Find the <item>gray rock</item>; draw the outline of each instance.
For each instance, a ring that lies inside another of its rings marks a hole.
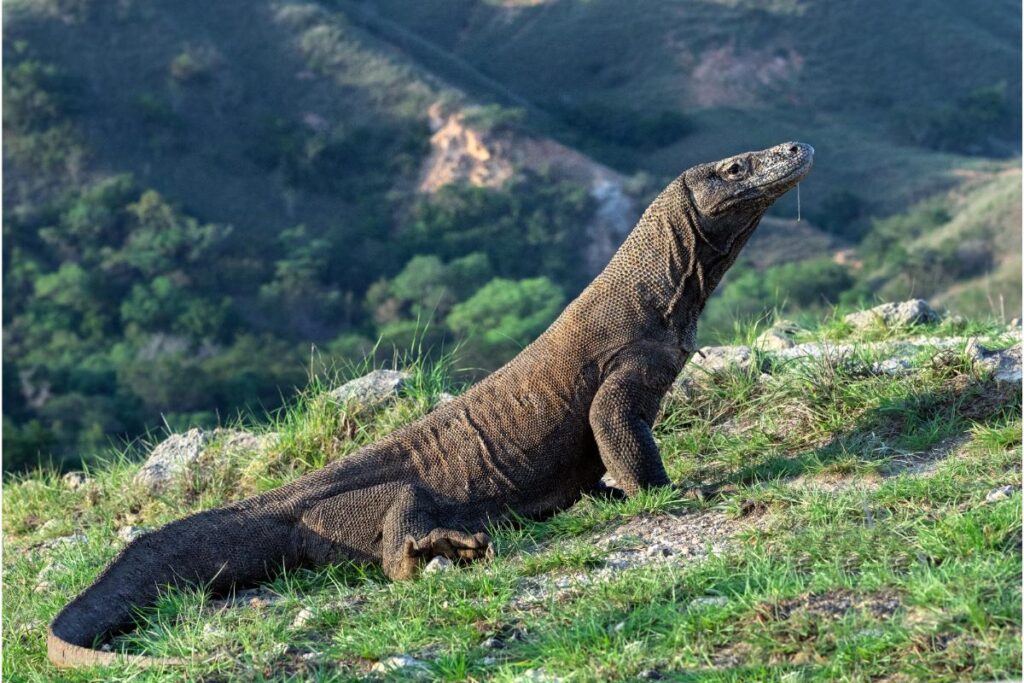
[[[216,442],[219,446],[222,453],[229,454],[236,454],[246,452],[262,452],[274,444],[280,436],[275,432],[260,434],[254,434],[250,432],[238,430],[216,429],[213,433],[211,441]]]
[[[914,299],[897,303],[886,303],[868,310],[856,312],[846,315],[844,320],[855,328],[861,329],[879,325],[896,328],[926,323],[937,322],[941,319],[940,314],[930,307],[923,299]]]
[[[213,446],[215,454],[234,455],[251,452],[258,453],[270,447],[278,438],[277,433],[255,434],[245,431],[219,428],[211,431],[194,428],[183,434],[173,434],[155,447],[135,478],[135,482],[153,493],[159,493],[184,473],[193,468]]]
[[[67,472],[62,478],[63,483],[69,490],[73,491],[77,490],[86,484],[89,480],[83,472],[79,472]]]
[[[783,320],[775,323],[756,338],[753,347],[759,349],[766,351],[777,351],[794,347],[796,344],[795,338],[801,328],[795,323],[791,321]]]
[[[452,569],[454,565],[451,560],[443,556],[434,556],[425,567],[423,571],[424,574],[430,574],[446,572]]]
[[[37,573],[37,578],[41,581],[48,580],[51,574],[60,574],[67,571],[68,567],[62,563],[56,562],[49,562]]]
[[[872,373],[882,375],[898,376],[908,374],[913,371],[913,366],[909,358],[901,357],[895,357],[878,362],[873,363],[871,369]]]
[[[1011,498],[1013,495],[1015,489],[1011,484],[994,489],[987,494],[985,500],[986,503],[992,503]]]
[[[362,377],[350,381],[332,390],[328,395],[336,402],[361,410],[373,410],[397,398],[402,387],[409,378],[409,374],[405,372],[383,369],[373,371]]]
[[[194,428],[183,434],[173,434],[155,447],[136,476],[135,482],[154,493],[164,489],[181,474],[191,467],[199,458],[210,439],[210,434],[198,428]]]
[[[728,605],[729,599],[724,596],[703,596],[693,599],[689,604],[689,608],[722,607]]]
[[[514,679],[516,681],[536,683],[561,683],[563,679],[555,676],[542,669],[536,668],[531,668],[522,673]]]
[[[700,353],[695,354],[688,366],[692,374],[708,373],[713,374],[735,367],[745,371],[749,369],[752,361],[752,352],[749,346],[714,346],[700,348]]]
[[[58,547],[83,543],[87,541],[87,537],[85,534],[77,533],[71,535],[54,538],[40,543],[37,547],[42,550],[50,550]]]
[[[314,617],[313,611],[308,608],[302,608],[296,615],[291,625],[292,628],[302,628],[308,624]]]
[[[119,528],[117,535],[117,537],[126,543],[129,543],[147,532],[146,528],[139,526],[134,526],[130,525]]]
[[[1022,346],[1020,342],[1005,350],[984,353],[984,357],[976,364],[982,369],[991,371],[993,379],[998,383],[1020,384],[1024,375],[1022,371]]]
[[[404,673],[413,674],[426,671],[426,667],[423,662],[405,654],[399,654],[378,662],[372,667],[371,671],[375,673],[381,673],[385,674],[395,672],[400,670]]]

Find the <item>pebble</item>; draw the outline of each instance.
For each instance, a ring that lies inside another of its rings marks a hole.
[[[292,628],[301,628],[305,626],[313,619],[314,615],[313,611],[308,608],[302,608],[297,614],[291,624]]]
[[[87,483],[88,480],[86,476],[83,472],[67,472],[62,478],[63,483],[69,490],[74,491],[80,488]]]
[[[130,525],[119,528],[117,535],[119,539],[127,543],[129,543],[148,531],[144,528],[139,526]]]
[[[729,603],[729,599],[724,596],[704,596],[693,599],[689,604],[690,608],[721,607],[726,605]]]
[[[515,681],[549,683],[561,683],[563,679],[552,675],[542,669],[531,668],[516,677]]]
[[[1015,489],[1011,484],[994,489],[988,493],[985,499],[985,503],[992,503],[1011,498]]]
[[[423,571],[424,574],[431,574],[445,572],[451,570],[454,566],[451,560],[443,556],[434,556],[425,567]]]
[[[408,655],[401,654],[393,656],[378,662],[372,667],[371,671],[378,673],[389,673],[398,670],[422,670],[426,668],[423,662]]]

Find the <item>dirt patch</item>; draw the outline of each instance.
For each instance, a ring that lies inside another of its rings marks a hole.
[[[889,478],[905,474],[912,476],[927,476],[933,474],[943,462],[962,453],[971,440],[971,434],[959,434],[945,439],[926,451],[898,455],[880,471],[883,477]]]
[[[581,541],[604,551],[603,565],[597,568],[558,574],[554,573],[525,578],[520,581],[512,605],[513,609],[530,610],[552,601],[562,603],[576,599],[593,583],[608,580],[621,571],[650,565],[683,566],[699,562],[732,549],[742,532],[767,526],[766,517],[758,511],[739,519],[731,519],[718,510],[694,512],[666,513],[639,516],[613,528],[597,532]]]
[[[902,604],[899,594],[893,591],[881,591],[876,593],[860,594],[844,589],[814,593],[774,603],[763,603],[756,608],[757,619],[764,621],[784,621],[794,617],[831,620],[839,619],[851,612],[856,611],[867,614],[878,619],[886,619],[891,617],[901,608]]]

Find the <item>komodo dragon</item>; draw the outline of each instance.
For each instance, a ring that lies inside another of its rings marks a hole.
[[[538,339],[508,363],[453,401],[383,439],[280,488],[223,507],[193,514],[132,541],[89,587],[58,614],[48,630],[48,656],[60,668],[130,661],[143,665],[181,663],[185,660],[124,655],[91,649],[105,637],[131,627],[135,608],[153,604],[163,586],[195,582],[220,595],[235,586],[268,580],[279,568],[312,567],[346,560],[379,563],[390,579],[410,579],[421,562],[437,555],[464,562],[490,556],[492,546],[484,527],[511,514],[537,518],[571,506],[585,493],[598,491],[607,471],[627,496],[643,488],[671,485],[650,430],[661,400],[695,349],[697,319],[708,298],[758,224],[767,208],[809,172],[814,148],[802,143],[788,143],[693,167],[674,180],[653,202],[604,270]]]

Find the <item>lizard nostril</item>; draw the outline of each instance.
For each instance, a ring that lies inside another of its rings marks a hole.
[[[798,153],[799,149],[797,145],[791,145],[788,150],[790,154],[794,155]]]

